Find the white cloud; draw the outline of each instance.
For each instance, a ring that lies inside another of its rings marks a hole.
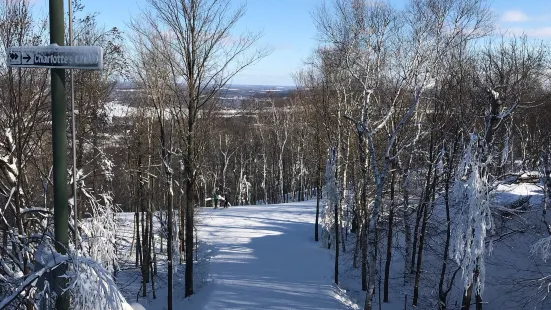
[[[506,22],[523,22],[528,20],[528,16],[523,12],[519,10],[511,10],[505,12],[502,19]]]
[[[529,37],[542,38],[551,38],[551,27],[547,27],[527,28],[521,28],[515,27],[517,28],[508,28],[504,29],[508,33],[512,35],[519,36],[525,34]]]

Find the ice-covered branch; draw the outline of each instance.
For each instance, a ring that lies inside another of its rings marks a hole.
[[[50,260],[39,270],[27,276],[24,282],[9,296],[5,298],[0,303],[0,309],[4,309],[6,307],[15,300],[18,296],[22,295],[24,290],[28,288],[29,286],[34,285],[36,281],[46,273],[50,272],[60,265],[65,263],[70,260],[69,256],[56,255]]]
[[[551,256],[551,236],[549,236],[541,239],[535,243],[531,246],[531,254],[534,255],[541,255],[541,258],[545,261],[547,261]]]
[[[390,152],[393,146],[398,134],[408,121],[416,110],[417,106],[419,105],[420,97],[422,91],[425,83],[425,81],[423,81],[422,85],[416,88],[413,100],[409,107],[408,111],[404,114],[400,121],[393,131],[391,136],[387,144],[385,152],[385,158],[390,158]]]

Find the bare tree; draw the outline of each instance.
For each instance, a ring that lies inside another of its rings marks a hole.
[[[197,168],[199,140],[197,130],[201,112],[213,102],[218,91],[225,85],[239,72],[267,55],[269,51],[265,49],[250,51],[260,37],[257,33],[246,33],[240,36],[234,36],[231,31],[245,13],[245,5],[233,6],[229,0],[148,0],[152,12],[134,21],[134,30],[139,33],[143,33],[141,24],[146,23],[162,40],[163,52],[155,54],[169,65],[170,84],[166,85],[175,96],[176,104],[170,108],[176,123],[176,130],[183,140],[182,152],[184,169],[183,174],[185,185],[184,211],[180,216],[185,224],[186,256],[185,283],[185,297],[193,295],[193,252],[194,228],[194,208],[197,200],[194,194],[198,172]]]
[[[40,174],[40,159],[47,140],[48,100],[49,89],[47,79],[47,70],[38,70],[31,73],[32,69],[8,68],[2,60],[0,67],[0,213],[2,217],[0,224],[2,243],[0,247],[0,260],[6,263],[1,272],[9,277],[5,282],[16,284],[20,279],[14,275],[20,274],[26,276],[32,271],[28,267],[37,244],[31,239],[17,237],[43,232],[51,215],[48,208],[47,189],[51,183],[46,173]],[[7,59],[7,48],[13,46],[38,45],[45,42],[45,29],[37,26],[38,20],[33,17],[27,1],[0,1],[0,58]],[[39,210],[31,211],[33,206],[42,206]],[[51,162],[47,161],[44,166],[49,167]],[[28,300],[31,296],[23,297]]]

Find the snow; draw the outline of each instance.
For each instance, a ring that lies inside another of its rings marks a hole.
[[[125,105],[122,104],[116,101],[112,101],[107,103],[106,102],[105,109],[109,117],[127,117],[135,114],[136,112],[136,108]]]
[[[127,105],[116,100],[108,102],[104,105],[104,110],[106,114],[108,123],[110,123],[113,121],[113,117],[121,118],[125,117],[129,117],[137,115],[140,111],[138,108]],[[145,116],[150,117],[157,117],[157,112],[155,108],[151,106],[145,108]],[[171,118],[175,111],[167,107],[164,110],[164,118]]]
[[[499,92],[496,91],[492,89],[490,89],[490,91],[492,95],[495,100],[499,99],[499,94],[500,96]]]
[[[198,208],[197,223],[199,238],[199,260],[195,269],[195,294],[185,300],[183,296],[183,265],[175,272],[174,309],[208,310],[213,309],[360,309],[365,295],[359,288],[360,281],[358,276],[360,269],[351,267],[352,250],[342,253],[340,260],[340,287],[333,284],[333,250],[322,249],[319,243],[313,242],[313,227],[315,219],[315,201],[285,204],[230,207],[226,209]],[[517,184],[500,184],[492,195],[492,206],[506,204],[527,196],[531,196],[529,213],[524,214],[524,221],[494,215],[497,234],[493,236],[494,250],[491,256],[486,257],[486,288],[484,292],[485,309],[520,309],[524,302],[523,298],[532,298],[526,309],[533,308],[546,293],[551,267],[546,260],[551,247],[551,239],[541,239],[542,235],[537,233],[541,214],[535,207],[541,203],[541,189],[538,184],[521,183]],[[441,243],[443,220],[441,212],[442,206],[438,205],[431,218],[426,257],[423,263],[426,267],[421,280],[421,295],[424,299],[419,309],[432,309],[436,299],[433,294],[440,269],[441,253],[431,251],[434,245]],[[390,303],[383,303],[380,309],[387,310],[403,309],[403,301],[412,290],[402,284],[403,258],[399,250],[403,244],[402,236],[398,236],[395,245],[395,253],[392,260],[390,283],[391,290]],[[164,258],[159,255],[160,275],[157,279],[157,300],[139,298],[140,304],[123,303],[123,310],[149,310],[166,309],[166,283],[163,278],[166,273],[163,263]],[[116,282],[127,301],[135,301],[141,277],[128,278],[121,270]],[[130,241],[133,213],[119,213],[118,238],[121,244]],[[460,300],[461,284],[452,290],[448,300],[450,308]],[[351,233],[347,241],[347,249],[352,249],[355,242]],[[78,260],[89,269],[95,268],[84,259]],[[51,266],[51,259],[40,260],[43,265]],[[387,238],[383,235],[379,242],[382,247]],[[84,281],[82,289],[88,289],[89,282]],[[549,303],[542,303],[542,309],[549,309]],[[462,283],[459,274],[455,284]],[[450,268],[455,269],[457,265],[450,263]],[[112,286],[103,280],[104,286]],[[101,274],[97,276],[109,280]]]
[[[315,202],[305,202],[274,205],[233,207],[226,209],[205,209],[200,216],[203,222],[199,229],[199,238],[210,244],[212,248],[208,275],[203,286],[187,300],[175,300],[175,309],[319,309],[360,309],[357,305],[351,301],[333,284],[331,271],[333,262],[331,254],[313,241],[313,223],[315,219]]]
[[[123,303],[123,310],[147,310],[141,304],[137,303],[127,304],[129,303]]]
[[[197,227],[199,242],[199,262],[195,263],[194,276],[195,280],[194,295],[184,299],[183,275],[184,265],[179,266],[175,272],[173,295],[174,309],[208,310],[217,309],[361,309],[366,293],[360,290],[360,268],[351,267],[353,251],[348,250],[340,256],[340,286],[333,284],[334,248],[328,250],[312,240],[315,220],[315,201],[274,205],[239,206],[222,209],[202,208],[197,210]],[[540,221],[540,212],[529,212],[524,215],[527,222],[495,216],[497,234],[491,237],[494,249],[491,256],[485,255],[486,265],[484,300],[488,302],[487,309],[498,309],[504,305],[514,305],[506,309],[520,309],[523,295],[533,298],[532,306],[545,294],[544,290],[549,280],[544,276],[551,274],[551,266],[544,261],[551,246],[551,239],[538,241],[541,237],[532,230]],[[434,294],[440,270],[441,253],[430,250],[442,241],[442,206],[438,203],[431,218],[426,257],[423,264],[427,266],[421,278],[421,309],[434,308],[436,298]],[[160,271],[156,282],[157,298],[152,300],[148,287],[148,298],[137,297],[141,281],[138,269],[132,278],[122,270],[117,277],[117,284],[128,301],[138,301],[142,304],[123,304],[125,310],[138,309],[158,310],[166,308],[167,299],[165,255],[158,253]],[[403,236],[398,234],[392,260],[390,283],[390,303],[380,304],[383,310],[403,310],[404,298],[410,302],[412,290],[410,286],[403,287],[403,257],[400,253],[403,246]],[[530,205],[537,206],[541,199],[541,188],[537,184],[522,183],[518,184],[500,184],[491,194],[491,206],[504,205],[527,195],[531,196]],[[126,229],[124,237],[118,234],[121,243],[130,242],[133,217],[131,213],[121,214],[118,230],[121,234]],[[460,299],[463,283],[460,272],[448,300],[450,307]],[[353,249],[355,235],[349,234],[346,244],[347,249]],[[383,232],[379,246],[383,247],[386,240]],[[450,261],[450,273],[458,266]],[[527,279],[533,279],[529,284],[517,285]],[[378,306],[377,295],[373,301]]]
[[[512,203],[520,197],[529,196],[542,200],[541,193],[541,188],[536,185],[528,183],[522,183],[518,184],[499,184],[495,191],[494,204],[499,205],[505,206]]]

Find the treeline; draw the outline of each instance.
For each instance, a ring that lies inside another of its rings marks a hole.
[[[280,99],[268,98],[245,100],[238,109],[229,110],[219,106],[213,107],[211,111],[205,111],[199,117],[206,127],[201,134],[201,148],[198,157],[198,180],[193,194],[197,196],[196,206],[213,206],[212,202],[205,200],[213,198],[215,194],[227,199],[231,205],[265,204],[295,201],[308,199],[316,194],[317,174],[310,172],[317,169],[315,160],[311,158],[312,150],[312,143],[315,139],[302,112],[302,108],[292,106],[299,104],[294,95]],[[121,117],[115,117],[113,121],[113,142],[110,143],[120,162],[114,169],[120,172],[118,180],[122,186],[129,186],[134,183],[130,174],[122,173],[139,162],[139,155],[152,157],[152,167],[159,167],[160,159],[154,155],[159,146],[159,141],[154,135],[157,128],[150,107],[141,106]],[[116,199],[124,210],[131,211],[130,207],[134,205],[127,197],[121,196]],[[122,102],[139,100],[139,95],[131,94]],[[180,172],[183,166],[176,166],[175,173]],[[175,179],[181,184],[181,175]],[[131,189],[128,198],[134,196]],[[172,139],[179,139],[175,133]]]

